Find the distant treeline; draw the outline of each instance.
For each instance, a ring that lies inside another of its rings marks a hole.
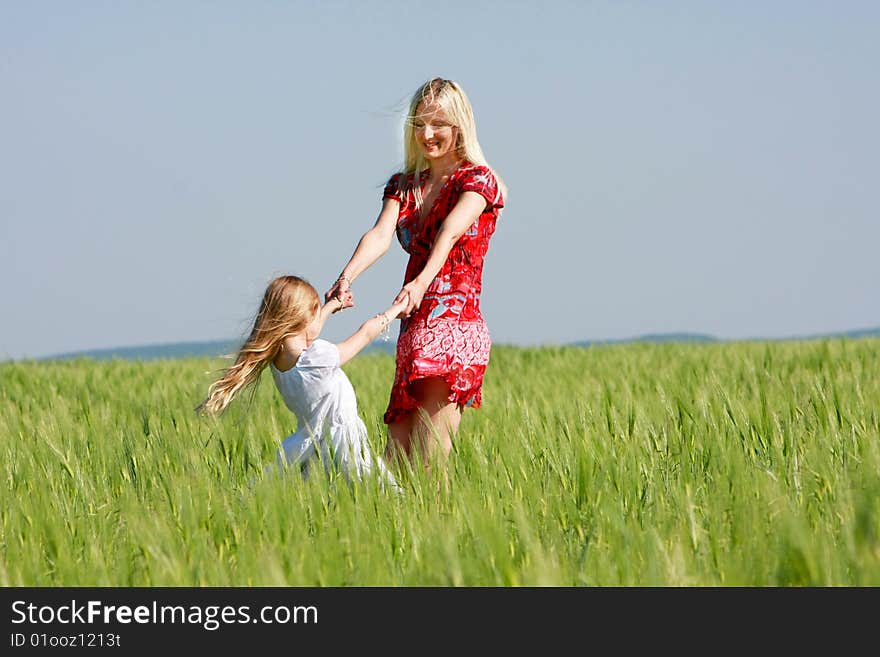
[[[143,360],[169,359],[195,357],[220,357],[234,353],[239,346],[239,342],[222,340],[205,342],[188,342],[100,349],[66,353],[47,357],[39,360],[62,360],[78,358],[88,358],[98,360],[120,359]],[[584,346],[618,344],[637,342],[660,343],[707,343],[728,341],[708,334],[690,333],[663,333],[661,334],[647,334],[630,338],[606,340],[588,340],[573,342],[570,346]],[[785,338],[750,338],[736,341],[766,341],[805,340],[836,338],[849,338],[880,337],[880,327],[871,328],[837,333],[796,336]],[[378,350],[393,354],[395,347],[394,341],[385,342],[377,341],[366,348],[366,352]]]

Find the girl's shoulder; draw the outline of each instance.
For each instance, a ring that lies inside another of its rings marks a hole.
[[[296,365],[297,368],[336,367],[340,365],[340,358],[338,348],[334,343],[321,339],[315,339],[308,348],[301,353]]]

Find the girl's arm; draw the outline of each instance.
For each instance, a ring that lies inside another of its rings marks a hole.
[[[373,227],[362,236],[352,256],[341,272],[339,277],[325,294],[325,301],[343,294],[348,291],[354,280],[364,271],[377,261],[388,249],[392,241],[399,213],[399,203],[396,199],[384,198],[383,207]]]
[[[345,295],[347,303],[342,301],[338,298],[333,298],[324,304],[321,308],[318,313],[317,321],[307,327],[309,341],[316,339],[319,336],[328,317],[335,312],[344,308],[352,305],[350,292]]]
[[[486,199],[479,193],[472,191],[465,191],[460,197],[455,206],[442,223],[425,266],[417,276],[403,287],[395,299],[395,303],[406,302],[404,314],[409,315],[418,308],[426,290],[445,262],[453,246],[477,219],[486,207]]]
[[[369,319],[361,325],[357,331],[344,341],[337,344],[340,357],[340,365],[345,364],[371,342],[398,316],[406,307],[406,303],[395,303],[385,311]]]

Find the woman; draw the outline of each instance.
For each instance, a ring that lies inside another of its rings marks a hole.
[[[465,406],[480,407],[482,380],[489,358],[490,336],[480,311],[483,260],[507,191],[488,165],[478,143],[472,108],[464,92],[454,81],[434,78],[422,85],[413,96],[404,129],[405,167],[390,178],[383,193],[383,206],[374,226],[362,236],[352,257],[325,296],[327,300],[347,294],[353,281],[388,250],[394,234],[410,255],[402,288],[393,302],[405,302],[397,348],[395,379],[384,421],[390,428],[386,456],[390,459],[402,452],[411,458],[415,447],[427,466],[435,457],[445,464]]]

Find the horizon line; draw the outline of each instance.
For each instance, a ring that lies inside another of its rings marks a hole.
[[[526,348],[545,347],[604,345],[637,342],[746,342],[764,341],[771,342],[807,340],[827,338],[841,338],[880,337],[880,325],[871,327],[833,332],[776,337],[720,338],[711,334],[685,331],[657,333],[649,332],[622,338],[609,338],[587,339],[564,342],[547,342],[531,345],[523,345],[515,343],[495,342],[499,346],[509,346]],[[180,352],[176,355],[154,356],[150,358],[164,358],[206,356],[224,356],[220,347],[232,348],[241,343],[241,339],[216,339],[203,341],[193,340],[173,342],[162,342],[77,350],[35,357],[9,358],[0,362],[59,360],[68,360],[78,358],[111,358],[115,356],[122,358],[132,357],[131,352],[156,351],[167,350]],[[390,351],[389,347],[393,348],[396,342],[386,342],[376,339],[365,349]],[[193,349],[203,353],[191,353]]]

